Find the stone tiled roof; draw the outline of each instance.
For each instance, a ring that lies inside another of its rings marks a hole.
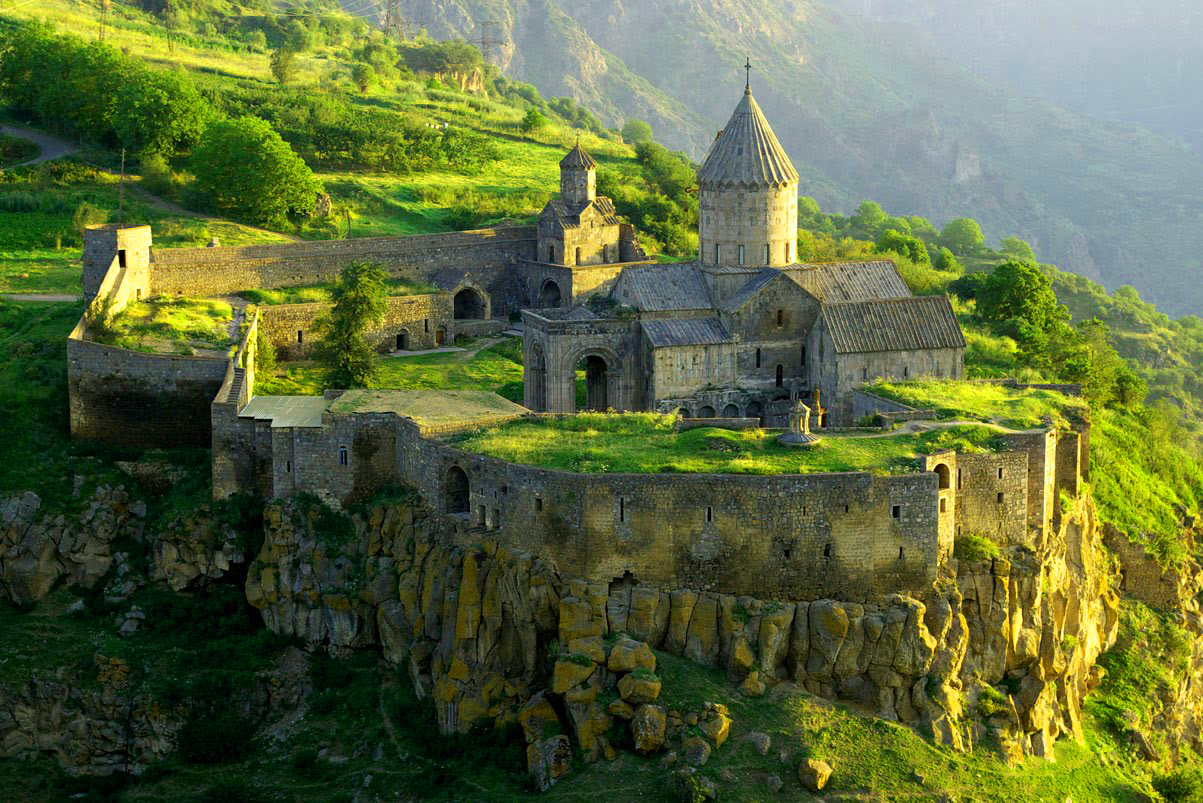
[[[583,321],[592,320],[597,320],[599,317],[586,307],[582,306],[577,306],[563,316],[563,320]]]
[[[781,271],[772,268],[761,270],[737,292],[721,306],[722,312],[733,313],[761,292],[764,288],[778,277],[782,275]]]
[[[596,167],[596,161],[577,143],[560,162],[560,166],[566,168],[591,169]]]
[[[916,297],[832,304],[823,306],[822,316],[830,333],[837,353],[854,353],[932,349],[965,348],[966,342],[949,300],[944,296],[923,296]]]
[[[746,90],[744,95],[726,126],[712,145],[697,174],[699,185],[765,187],[776,187],[789,182],[797,182],[799,176],[776,137],[750,91]]]
[[[565,203],[561,198],[554,198],[549,201],[547,206],[565,228],[574,228],[581,226],[581,215],[592,206],[601,216],[606,225],[618,225],[620,221],[610,198],[603,196],[597,196],[595,200],[582,206],[575,206]]]
[[[713,309],[714,305],[701,271],[696,263],[679,263],[627,267],[622,273],[615,287],[613,299],[646,312]]]
[[[796,265],[788,269],[789,276],[824,303],[836,303],[907,297],[912,295],[892,261],[850,262]]]
[[[675,319],[642,321],[641,326],[644,334],[653,348],[677,346],[718,344],[731,342],[731,336],[718,318],[709,317],[697,319]]]

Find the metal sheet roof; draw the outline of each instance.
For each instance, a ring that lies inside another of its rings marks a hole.
[[[239,417],[271,421],[271,428],[294,427],[320,427],[322,414],[330,404],[330,400],[323,397],[301,396],[254,396],[240,412]]]

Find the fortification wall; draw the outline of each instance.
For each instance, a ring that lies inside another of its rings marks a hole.
[[[90,438],[116,444],[161,447],[196,446],[210,446],[210,406],[226,375],[227,361],[221,358],[147,354],[100,344],[84,339],[86,324],[82,318],[67,341],[69,407],[71,431],[74,437]]]
[[[270,459],[274,498],[309,491],[337,506],[363,500],[382,488],[402,484],[415,486],[434,508],[463,521],[470,532],[487,532],[507,545],[536,552],[594,581],[609,581],[628,572],[641,582],[665,588],[690,587],[735,594],[756,593],[777,598],[865,600],[882,593],[926,589],[934,579],[940,556],[936,479],[931,473],[879,477],[865,473],[743,477],[736,475],[586,475],[520,465],[465,452],[443,442],[422,437],[413,423],[392,414],[325,414],[322,427],[272,430]],[[229,444],[244,449],[255,443],[254,427],[240,421],[241,434]],[[454,479],[460,471],[467,480],[467,493],[456,494]]]
[[[365,334],[381,351],[430,349],[453,342],[456,333],[452,298],[445,293],[390,297],[387,301],[385,314],[380,323]],[[316,320],[331,308],[331,303],[315,303],[263,306],[261,310],[263,332],[275,348],[281,359],[304,359],[318,340],[313,330]]]
[[[487,277],[490,294],[495,294],[493,284],[502,280],[497,276],[517,261],[534,258],[535,240],[534,227],[511,227],[495,229],[403,237],[369,238],[232,247],[173,249],[154,253],[151,288],[155,294],[195,296],[221,295],[248,289],[299,286],[333,280],[348,263],[367,260],[383,263],[393,277],[424,281],[444,269],[471,269],[474,275]]]

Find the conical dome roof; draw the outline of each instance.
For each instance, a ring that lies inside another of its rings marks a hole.
[[[779,186],[788,182],[797,182],[799,176],[752,95],[750,89],[746,89],[743,97],[726,126],[712,145],[697,174],[699,185]]]
[[[592,169],[596,167],[596,163],[592,157],[577,143],[574,147],[560,162],[560,167],[565,168]]]

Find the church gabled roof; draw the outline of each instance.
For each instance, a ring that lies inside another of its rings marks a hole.
[[[696,263],[643,265],[625,268],[622,272],[610,296],[615,300],[644,312],[664,312],[714,309],[714,305],[701,271]]]
[[[697,174],[699,185],[775,186],[798,181],[799,176],[752,95],[750,89],[746,89],[744,95],[726,126],[712,145]]]
[[[577,143],[560,162],[560,167],[565,168],[590,169],[596,168],[596,161]]]
[[[821,315],[828,327],[836,353],[855,353],[964,348],[967,343],[947,296],[913,296],[908,298],[831,304],[824,306]]]
[[[617,215],[612,200],[604,196],[597,196],[593,201],[589,201],[579,206],[570,205],[559,198],[552,198],[545,207],[544,212],[550,211],[559,222],[566,228],[575,228],[582,225],[581,216],[591,207],[596,210],[604,225],[617,225],[621,222]]]
[[[730,335],[719,319],[714,317],[707,318],[655,320],[643,321],[641,327],[650,345],[654,348],[680,346],[725,344],[732,342]]]
[[[886,260],[877,261],[804,264],[790,266],[785,269],[790,277],[825,304],[906,297],[912,295],[893,262]]]

